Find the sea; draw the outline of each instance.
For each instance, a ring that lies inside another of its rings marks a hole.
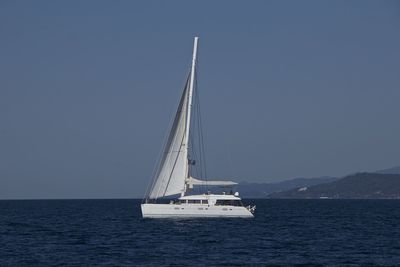
[[[140,205],[141,200],[126,199],[124,200],[24,200],[0,201],[0,266],[400,266],[400,200],[273,200],[267,199],[243,200],[247,204],[255,204],[257,208],[254,219],[141,219]]]

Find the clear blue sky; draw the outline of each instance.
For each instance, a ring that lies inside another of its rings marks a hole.
[[[193,36],[200,35],[199,68],[199,90],[202,104],[208,173],[210,177],[229,178],[238,181],[270,182],[296,177],[339,176],[358,171],[372,171],[400,164],[400,3],[394,1],[48,1],[0,1],[0,198],[65,198],[142,197],[149,180],[169,122],[178,100],[190,64]]]

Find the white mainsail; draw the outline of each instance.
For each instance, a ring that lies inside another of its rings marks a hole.
[[[184,191],[187,168],[187,151],[186,147],[188,142],[185,134],[186,132],[186,121],[187,113],[188,87],[189,79],[184,89],[172,127],[165,147],[163,153],[162,158],[155,177],[154,183],[149,196],[152,200],[160,197],[178,194],[182,193]]]
[[[196,179],[190,176],[188,159],[191,112],[193,94],[195,79],[195,72],[198,37],[195,36],[191,71],[182,94],[176,114],[159,164],[149,196],[150,199],[156,199],[161,197],[179,194],[184,195],[188,187],[191,188],[195,185],[222,185],[224,186],[237,184],[230,181],[205,181]]]

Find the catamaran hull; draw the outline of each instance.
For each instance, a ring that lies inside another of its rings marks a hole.
[[[217,206],[195,205],[169,204],[142,204],[141,207],[143,218],[197,218],[220,217],[243,218],[254,218],[253,214],[246,208],[241,206]]]

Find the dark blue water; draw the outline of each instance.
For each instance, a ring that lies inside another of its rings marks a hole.
[[[138,200],[46,200],[41,201],[0,201],[0,266],[209,266],[400,266],[400,200],[262,200],[246,201],[257,204],[256,219],[208,219],[162,220],[142,219]]]

